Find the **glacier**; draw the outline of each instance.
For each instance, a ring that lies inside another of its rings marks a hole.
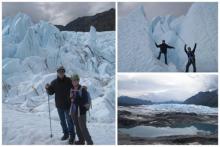
[[[148,105],[132,106],[128,108],[121,106],[120,105],[120,110],[128,110],[133,113],[136,114],[140,114],[151,115],[152,113],[156,114],[169,112],[173,112],[190,113],[194,113],[203,115],[218,115],[218,108],[214,108],[200,105],[186,104],[155,104],[151,105]]]
[[[166,16],[158,16],[149,21],[148,17],[144,10],[143,6],[138,6],[126,16],[119,18],[118,23],[118,72],[184,72],[187,61],[187,56],[184,51],[184,45],[186,44],[192,48],[197,42],[196,57],[197,72],[218,72],[218,10],[217,3],[200,3],[193,3],[186,15],[176,17],[168,15]],[[154,42],[161,43],[162,40],[166,40],[166,43],[176,48],[168,51],[168,65],[164,64],[164,57],[162,56],[161,60],[157,60],[159,49],[155,47]]]
[[[103,32],[97,32],[95,28],[91,26],[90,32],[72,32],[64,31],[60,32],[55,26],[45,21],[41,21],[37,23],[33,23],[30,17],[26,14],[22,13],[18,13],[15,17],[4,17],[2,26],[3,54],[2,58],[3,88],[3,144],[66,144],[66,142],[62,142],[59,138],[62,134],[58,116],[54,102],[54,96],[50,96],[50,101],[52,116],[52,125],[54,133],[54,138],[49,139],[49,123],[48,112],[47,95],[44,88],[45,84],[51,82],[56,76],[56,69],[61,65],[65,66],[67,76],[77,72],[81,77],[81,84],[87,86],[92,98],[92,108],[89,113],[88,118],[88,126],[95,144],[115,144],[115,31]]]

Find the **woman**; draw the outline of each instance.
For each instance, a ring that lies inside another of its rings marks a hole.
[[[88,106],[89,103],[88,98],[87,88],[85,86],[81,86],[79,83],[80,79],[78,75],[72,75],[71,78],[72,82],[72,86],[70,95],[71,101],[71,106],[70,113],[76,127],[76,132],[79,139],[79,140],[75,142],[75,144],[80,145],[84,145],[86,140],[88,145],[93,145],[93,142],[89,133],[86,123],[86,113],[88,110],[89,109]]]
[[[186,72],[190,71],[189,70],[190,65],[192,64],[193,68],[193,72],[196,72],[196,65],[195,52],[197,44],[195,42],[195,45],[192,51],[190,47],[188,47],[188,50],[186,49],[187,47],[186,43],[184,47],[185,53],[186,53],[188,57],[188,61],[186,65]]]

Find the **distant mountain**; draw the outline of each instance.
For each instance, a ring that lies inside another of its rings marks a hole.
[[[200,92],[197,94],[191,97],[184,101],[184,104],[189,104],[202,105],[212,107],[218,107],[218,88],[217,90],[204,92]]]
[[[118,99],[118,105],[121,106],[127,106],[142,105],[148,105],[153,104],[151,101],[139,99],[138,98],[134,98],[126,96],[120,96]]]
[[[87,32],[90,30],[90,26],[94,26],[96,29],[96,30],[100,32],[105,31],[114,31],[115,29],[115,8],[114,10],[113,8],[109,10],[101,13],[99,13],[93,16],[88,16],[80,17],[75,20],[72,21],[65,26],[59,25],[54,25],[61,31],[72,31]]]

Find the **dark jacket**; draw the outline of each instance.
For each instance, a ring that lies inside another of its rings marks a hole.
[[[83,87],[80,85],[79,85],[78,89],[79,91],[77,93],[73,103],[74,103],[76,107],[76,111],[77,115],[79,112],[77,111],[80,111],[80,115],[82,115],[86,114],[87,109],[86,109],[84,105],[87,104],[88,104],[88,96],[87,89]],[[81,87],[82,87],[82,92],[80,96],[80,92],[79,92]],[[72,88],[73,90],[73,87]]]
[[[71,103],[69,96],[71,87],[72,87],[72,84],[71,79],[65,76],[64,77],[63,79],[60,79],[58,76],[57,79],[53,80],[50,85],[48,89],[47,90],[47,91],[49,95],[53,95],[55,92],[55,103],[57,108],[66,109],[64,110],[69,110]]]
[[[197,44],[196,43],[192,51],[187,51],[186,46],[185,44],[184,49],[187,55],[189,60],[195,60],[195,52]]]
[[[170,46],[165,43],[163,43],[159,45],[156,44],[156,41],[155,44],[157,48],[160,48],[160,52],[167,54],[165,53],[167,53],[167,49],[170,48],[175,48],[171,46]]]

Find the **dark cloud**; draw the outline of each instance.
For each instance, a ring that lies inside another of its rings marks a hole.
[[[107,10],[111,8],[115,8],[115,3],[113,2],[3,2],[3,8],[2,13],[3,17],[8,16],[15,16],[18,12],[22,12],[27,14],[32,17],[32,18],[34,22],[38,22],[39,20],[43,20],[48,21],[54,24],[58,24],[65,25],[69,22],[79,17],[86,16],[90,16]]]
[[[171,15],[178,16],[186,14],[186,13],[192,4],[193,3],[185,2],[120,2],[118,5],[118,13],[119,17],[125,16],[136,7],[140,5],[142,5],[144,8],[146,15],[148,19],[151,19],[156,16],[162,16]]]
[[[218,87],[218,77],[215,75],[133,75],[135,76],[120,75],[118,79],[118,90],[119,96],[121,95],[125,95],[137,97],[144,95],[154,95],[158,98],[156,99],[161,99],[161,101],[170,100],[177,100],[182,101],[197,93],[201,91],[205,91],[217,89]]]

